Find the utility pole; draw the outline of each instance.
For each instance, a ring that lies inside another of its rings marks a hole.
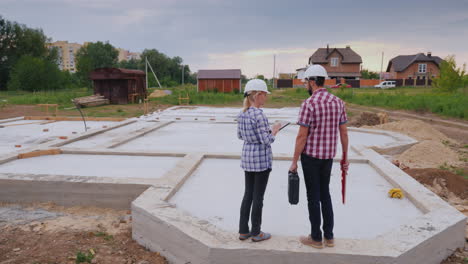
[[[384,52],[382,52],[381,67],[380,79],[382,80],[383,78],[382,79],[383,69],[383,62]]]
[[[184,85],[184,66],[182,63],[182,85]]]
[[[274,53],[274,60],[273,71],[272,84],[272,88],[275,88],[275,74],[276,68],[275,70],[276,62],[276,56]]]
[[[146,83],[146,89],[148,89],[148,66],[147,68],[148,64],[147,57],[145,57],[145,67]]]

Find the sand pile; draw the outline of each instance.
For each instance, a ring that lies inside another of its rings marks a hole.
[[[356,121],[349,125],[357,127],[368,126],[380,125],[380,120],[377,114],[368,112],[363,112]]]
[[[439,141],[433,140],[425,140],[413,146],[398,156],[396,159],[400,165],[400,168],[438,168],[441,166],[462,166],[463,164],[459,159],[459,155],[454,151],[447,146],[443,144]]]
[[[148,96],[150,97],[148,98],[155,98],[162,97],[172,94],[172,91],[168,90],[156,90]]]
[[[405,134],[420,141],[427,140],[432,140],[440,142],[447,141],[451,143],[455,143],[454,141],[435,129],[430,125],[422,121],[418,120],[401,120],[403,121],[392,122],[380,125],[372,126],[364,126],[363,128],[375,129],[388,130]]]

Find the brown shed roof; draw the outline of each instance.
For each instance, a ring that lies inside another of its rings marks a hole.
[[[93,80],[102,79],[127,79],[140,78],[145,76],[145,72],[144,72],[140,70],[126,69],[120,68],[96,68],[96,69],[89,73],[89,78]]]
[[[440,57],[436,56],[428,56],[422,53],[417,53],[419,54],[411,55],[401,55],[394,58],[390,60],[387,68],[387,72],[389,72],[392,66],[393,65],[395,72],[399,72],[403,71],[407,68],[412,64],[416,62],[433,62],[438,66],[440,66],[440,64],[443,60]]]
[[[335,51],[342,55],[343,58],[342,63],[362,63],[362,59],[360,55],[359,55],[349,47],[345,47],[347,48],[320,48],[315,52],[312,55],[309,59],[309,64],[320,63],[328,63],[328,57]]]
[[[198,79],[240,79],[241,77],[241,70],[239,69],[225,69],[221,70],[199,70],[197,76]]]

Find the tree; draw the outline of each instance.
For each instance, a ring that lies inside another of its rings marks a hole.
[[[81,84],[86,86],[91,87],[91,82],[89,79],[89,73],[97,68],[112,67],[116,67],[118,60],[118,50],[113,47],[112,45],[107,42],[105,43],[99,41],[95,43],[90,43],[84,46],[79,49],[76,55],[77,67],[77,76],[79,77]]]
[[[464,80],[466,73],[466,64],[463,65],[462,68],[457,68],[454,54],[445,58],[445,60],[440,63],[440,72],[439,76],[433,79],[432,86],[448,92],[455,92],[459,88],[464,87]]]
[[[10,74],[13,68],[17,63],[21,56],[26,55],[45,59],[52,62],[56,62],[58,55],[57,51],[53,49],[49,50],[46,46],[46,43],[51,41],[44,34],[41,29],[32,29],[18,23],[9,21],[0,16],[0,90],[5,89],[9,79],[10,79]]]
[[[375,72],[370,71],[366,69],[362,69],[364,70],[361,70],[361,78],[364,79],[379,79],[379,74]]]
[[[68,86],[72,84],[65,72],[61,72],[56,64],[47,60],[47,59],[35,57],[29,55],[25,55],[20,58],[14,67],[11,73],[11,77],[8,83],[8,90],[19,90],[35,92],[37,91],[44,90],[48,91],[66,88]]]
[[[265,79],[264,75],[257,75],[256,78],[261,80],[265,80]]]
[[[246,76],[246,75],[241,74],[241,83],[243,84],[247,83],[248,79]]]
[[[171,58],[155,49],[145,49],[141,56],[142,60],[140,69],[144,69],[145,65],[145,61],[144,58],[147,58],[162,86],[175,86],[181,84],[182,78],[182,69],[183,61],[181,57],[176,56]],[[188,65],[184,65],[184,82],[187,83],[189,82],[196,83],[190,76],[190,69]],[[149,73],[148,80],[148,87],[152,87],[157,86],[156,81],[151,72]]]
[[[142,60],[135,59],[133,58],[129,60],[124,60],[118,63],[118,67],[120,68],[129,69],[140,69],[141,61]]]

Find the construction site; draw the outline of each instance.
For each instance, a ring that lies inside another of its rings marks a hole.
[[[243,172],[239,165],[242,143],[236,136],[238,108],[175,106],[135,118],[96,118],[83,121],[79,118],[41,117],[19,117],[0,120],[0,226],[3,234],[0,238],[0,263],[79,263],[81,257],[91,263],[288,263],[467,263],[468,180],[452,172],[450,168],[466,168],[468,154],[465,135],[468,125],[460,123],[456,129],[463,132],[443,133],[427,122],[406,117],[395,119],[385,113],[376,114],[363,111],[352,118],[348,127],[350,140],[349,159],[350,165],[347,181],[346,204],[341,202],[339,154],[334,161],[330,188],[335,214],[336,247],[316,249],[302,245],[297,238],[309,230],[305,185],[301,183],[299,205],[289,205],[287,197],[287,173],[293,154],[298,127],[296,123],[299,108],[265,108],[264,112],[271,122],[291,122],[290,126],[279,132],[273,145],[273,168],[265,196],[262,227],[274,236],[268,241],[257,243],[237,240],[238,211],[243,192]],[[403,199],[389,198],[388,191],[393,188],[402,189]],[[450,127],[449,123],[438,122],[438,126]]]

